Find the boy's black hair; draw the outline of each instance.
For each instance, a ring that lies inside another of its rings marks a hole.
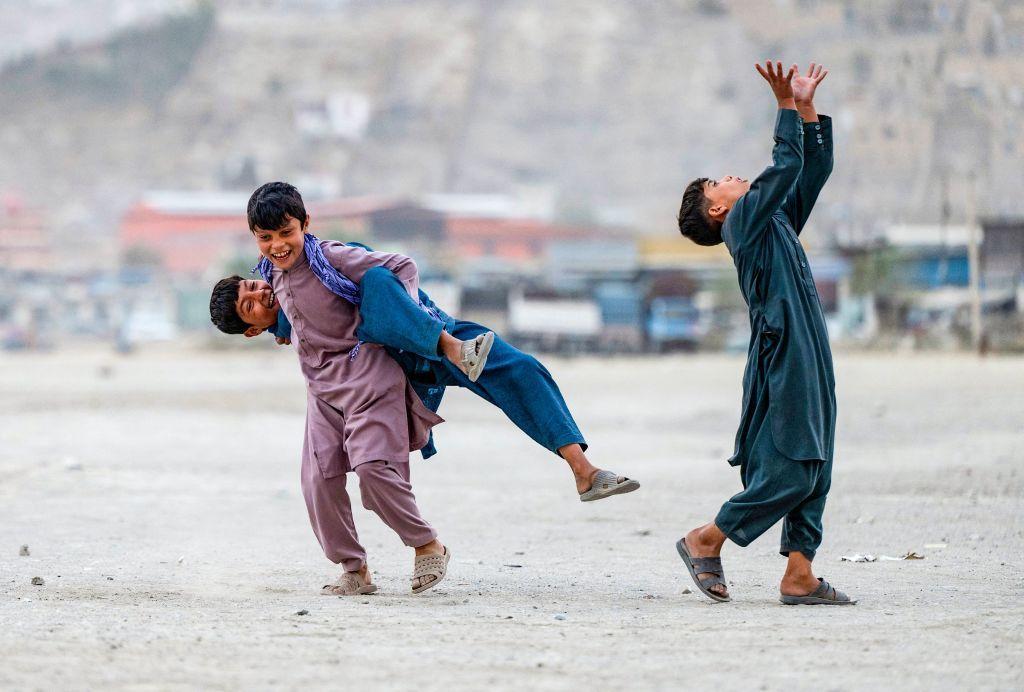
[[[236,308],[239,291],[239,285],[244,279],[237,275],[222,279],[216,283],[211,294],[210,307],[211,322],[221,331],[228,334],[242,334],[251,326],[241,319]]]
[[[285,182],[270,182],[259,187],[250,197],[247,208],[248,224],[252,232],[257,228],[268,230],[278,230],[287,224],[286,215],[294,218],[304,225],[307,215],[301,195],[295,187]]]
[[[684,192],[677,220],[680,233],[699,245],[708,246],[716,245],[722,242],[721,229],[721,224],[711,219],[707,212],[710,202],[704,191],[705,184],[709,182],[709,178],[697,178],[688,185]]]

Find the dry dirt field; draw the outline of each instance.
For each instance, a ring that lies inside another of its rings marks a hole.
[[[455,555],[445,584],[419,597],[407,593],[412,552],[359,504],[356,517],[382,592],[350,599],[318,596],[319,587],[336,576],[309,529],[297,481],[305,401],[298,365],[289,350],[212,353],[152,349],[124,358],[97,351],[2,356],[0,399],[0,690],[178,689],[692,689],[697,690],[1022,689],[1024,672],[1024,360],[962,356],[836,355],[840,411],[835,471],[817,572],[861,601],[852,608],[785,607],[777,603],[778,527],[745,550],[729,545],[723,555],[735,602],[715,605],[696,593],[672,545],[683,531],[713,516],[721,502],[740,487],[737,472],[726,464],[738,414],[742,359],[724,356],[684,356],[661,359],[547,360],[591,444],[592,459],[642,481],[639,492],[587,505],[577,502],[567,469],[508,424],[499,412],[464,392],[449,393],[436,434],[441,454],[426,463],[414,455],[413,479],[422,508]],[[924,560],[841,563],[842,554],[903,555],[910,550]]]

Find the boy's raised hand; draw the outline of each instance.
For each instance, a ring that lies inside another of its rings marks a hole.
[[[770,60],[765,62],[765,68],[758,64],[754,65],[760,75],[768,82],[776,98],[780,108],[795,109],[794,91],[792,82],[794,76],[797,72],[797,65],[793,65],[784,73],[781,61],[774,64]]]
[[[823,69],[823,66],[812,62],[805,76],[804,75],[796,74],[792,81],[792,89],[795,100],[798,104],[812,104],[816,88],[827,75],[828,71]]]

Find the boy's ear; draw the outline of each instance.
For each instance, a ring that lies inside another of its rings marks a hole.
[[[251,326],[244,331],[244,336],[248,338],[254,337],[259,335],[265,331],[264,329],[255,327],[256,326]]]
[[[717,221],[721,222],[728,211],[728,207],[722,203],[718,203],[708,208],[707,210],[708,216]]]
[[[310,215],[307,213],[304,221],[302,225],[302,228],[303,232],[307,232],[310,222]]]

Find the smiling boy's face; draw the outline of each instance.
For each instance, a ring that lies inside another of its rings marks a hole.
[[[256,239],[260,253],[269,259],[274,266],[285,271],[291,269],[302,256],[305,229],[308,224],[308,218],[302,221],[286,214],[284,218],[286,223],[279,228],[273,230],[256,227],[252,231]]]
[[[239,317],[251,327],[245,331],[245,336],[250,337],[255,336],[276,324],[280,305],[269,283],[261,280],[250,279],[241,281],[238,286],[238,298],[235,304],[236,311]]]

